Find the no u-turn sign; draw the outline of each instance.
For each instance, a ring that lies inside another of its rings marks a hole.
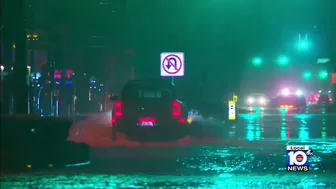
[[[168,76],[184,76],[184,53],[180,52],[178,53],[161,53],[160,72],[161,76],[165,77]]]

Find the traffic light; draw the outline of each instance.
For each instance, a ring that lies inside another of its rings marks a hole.
[[[289,60],[288,59],[286,56],[280,56],[278,59],[278,63],[280,66],[284,66],[288,65]]]
[[[254,58],[253,58],[252,62],[254,66],[258,67],[258,66],[262,65],[262,61],[263,62],[261,58],[260,57],[256,57]]]
[[[305,52],[309,50],[309,46],[310,46],[308,42],[309,41],[300,41],[299,43],[298,41],[297,48],[299,52]]]
[[[300,33],[298,36],[298,42],[297,47],[298,45],[298,50],[303,51],[307,50],[309,47],[310,46],[308,38],[308,34],[306,34],[303,36],[302,37]]]
[[[311,79],[312,75],[313,74],[309,71],[305,71],[302,76],[303,76],[303,78],[307,80],[310,79]]]
[[[320,71],[318,75],[320,79],[327,79],[328,77],[328,72],[324,70]]]

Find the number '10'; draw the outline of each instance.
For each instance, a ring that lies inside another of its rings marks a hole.
[[[289,159],[289,164],[292,165],[296,165],[300,166],[304,165],[307,161],[307,157],[306,153],[302,151],[298,151],[294,153],[293,151],[292,151],[288,153]],[[298,155],[302,155],[303,159],[302,161],[297,161],[296,158]]]

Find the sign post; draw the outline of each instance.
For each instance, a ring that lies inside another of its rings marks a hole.
[[[238,98],[238,97],[239,96],[235,95],[234,94],[233,99],[237,104]]]
[[[228,106],[229,110],[229,120],[236,120],[236,114],[235,105],[235,101],[229,101],[229,108]]]
[[[160,69],[160,73],[162,77],[171,77],[171,81],[172,85],[175,85],[175,77],[180,77],[184,76],[184,53],[180,52],[172,53],[164,52],[166,53],[161,53]]]
[[[331,94],[333,98],[332,97],[333,101],[332,101],[335,107],[336,105],[334,98],[335,100],[336,98],[336,72],[335,72],[333,73],[332,74],[332,86],[331,91],[332,89],[331,93],[333,94]]]

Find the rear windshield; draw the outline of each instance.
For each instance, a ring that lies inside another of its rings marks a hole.
[[[125,100],[169,100],[173,99],[175,95],[173,90],[171,88],[165,87],[161,87],[142,85],[130,85],[125,87],[122,93],[122,99]]]

